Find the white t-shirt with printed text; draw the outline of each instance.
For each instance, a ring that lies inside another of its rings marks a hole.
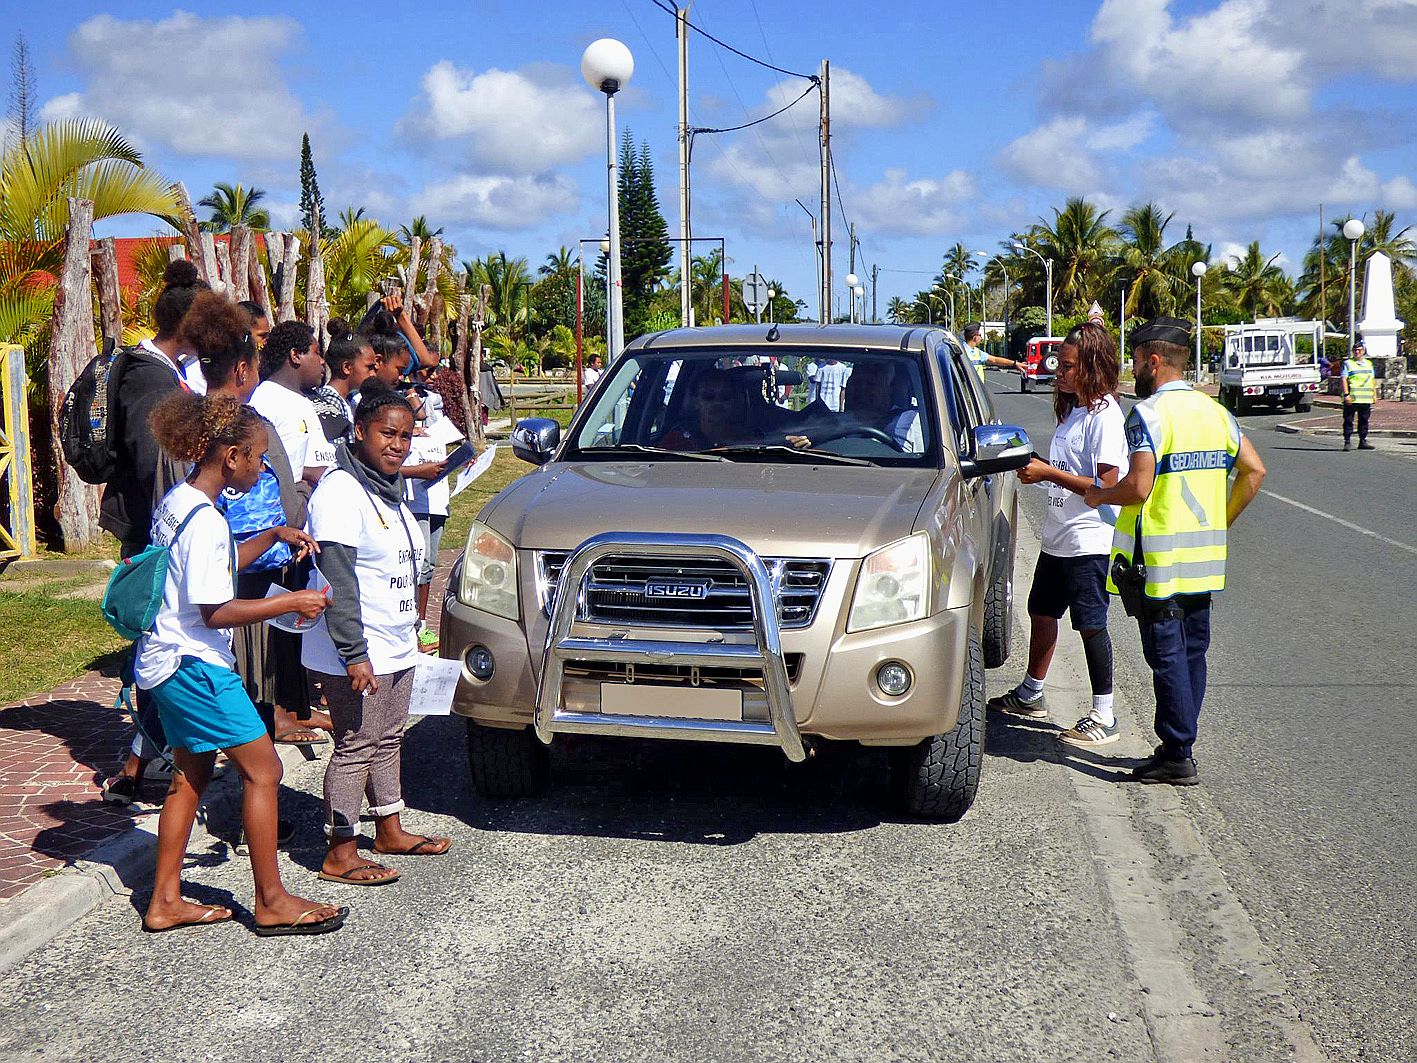
[[[1097,410],[1075,407],[1053,433],[1048,460],[1052,466],[1072,474],[1095,479],[1098,465],[1116,466],[1122,476],[1130,468],[1123,413],[1115,397],[1107,396]],[[1053,483],[1049,483],[1047,513],[1042,535],[1042,549],[1052,555],[1066,557],[1109,554],[1115,529],[1106,517],[1115,515],[1092,509],[1085,504],[1083,496]]]
[[[201,615],[201,605],[221,605],[235,598],[232,569],[230,528],[225,518],[201,491],[186,482],[176,485],[156,507],[151,527],[151,543],[170,547],[164,594],[152,631],[138,640],[134,671],[138,687],[150,690],[174,675],[183,656],[191,656],[218,667],[231,668],[234,664],[229,630],[208,628]],[[200,506],[208,507],[195,515],[174,544],[173,537],[190,512]]]
[[[424,551],[422,532],[406,504],[395,509],[369,492],[351,473],[335,468],[322,479],[312,495],[309,506],[310,533],[317,541],[338,543],[356,549],[355,577],[359,588],[361,618],[371,666],[376,675],[384,675],[413,666],[418,658],[417,576]],[[331,640],[323,617],[303,635],[302,665],[331,675],[344,675],[346,668]],[[323,589],[325,580],[315,571],[310,586]]]
[[[252,394],[250,405],[274,425],[290,460],[293,477],[300,480],[306,467],[320,467],[319,454],[312,454],[312,444],[317,438],[323,441],[323,434],[315,408],[308,398],[271,380],[265,380],[260,383]]]

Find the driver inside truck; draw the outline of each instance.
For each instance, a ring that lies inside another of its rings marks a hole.
[[[919,454],[923,448],[919,412],[911,403],[911,389],[908,379],[897,379],[896,364],[885,361],[871,361],[856,364],[845,388],[844,409],[834,429],[824,426],[814,431],[821,438],[836,438],[842,431],[854,428],[869,428],[884,432],[901,452]],[[787,440],[794,448],[807,449],[814,445],[811,436],[804,434],[788,434]]]
[[[660,438],[657,445],[665,449],[684,451],[703,450],[716,446],[757,442],[758,432],[747,423],[744,398],[729,372],[718,368],[707,368],[693,377],[686,401],[683,419]]]

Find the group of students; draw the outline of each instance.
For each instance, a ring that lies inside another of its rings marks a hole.
[[[337,321],[323,352],[312,329],[295,321],[270,325],[263,309],[208,291],[189,262],[170,266],[154,312],[159,334],[132,353],[117,383],[119,472],[107,485],[102,510],[106,527],[120,538],[125,559],[154,544],[168,549],[165,584],[155,622],[134,648],[137,737],[124,770],[105,784],[105,798],[120,803],[136,795],[147,764],[169,747],[173,776],[160,818],[155,887],[142,924],[149,933],[230,920],[230,908],[185,901],[179,878],[200,795],[210,780],[217,752],[225,752],[243,782],[243,831],[255,878],[254,930],[264,936],[323,933],[340,929],[348,910],[290,894],[281,883],[275,849],[290,828],[276,814],[282,768],[274,743],[333,744],[324,784],[327,850],[319,878],[354,885],[385,885],[398,879],[397,869],[358,854],[358,826],[365,799],[375,822],[374,853],[384,856],[436,856],[447,852],[452,840],[410,833],[401,824],[400,748],[419,651],[437,643],[422,623],[447,501],[444,445],[428,442],[427,428],[442,406],[435,391],[394,385],[437,366],[394,295],[359,334]],[[312,707],[316,689],[328,711]]]

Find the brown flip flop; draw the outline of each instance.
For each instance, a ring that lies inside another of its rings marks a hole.
[[[398,880],[400,873],[395,870],[373,862],[357,865],[341,873],[330,873],[322,870],[317,874],[320,879],[327,881],[359,886],[380,886],[390,884]],[[387,877],[369,878],[358,878],[350,877],[359,872],[372,869],[394,872]]]
[[[403,850],[383,850],[375,846],[373,851],[381,855],[410,856],[443,856],[452,848],[452,840],[425,836],[419,836],[421,840]],[[429,851],[428,847],[437,845],[441,841],[447,841],[447,847],[441,850]]]

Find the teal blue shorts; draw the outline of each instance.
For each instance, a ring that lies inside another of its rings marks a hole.
[[[169,745],[195,754],[230,749],[266,736],[267,731],[238,675],[230,669],[216,666],[192,656],[184,656],[174,674],[149,692],[158,709]]]

